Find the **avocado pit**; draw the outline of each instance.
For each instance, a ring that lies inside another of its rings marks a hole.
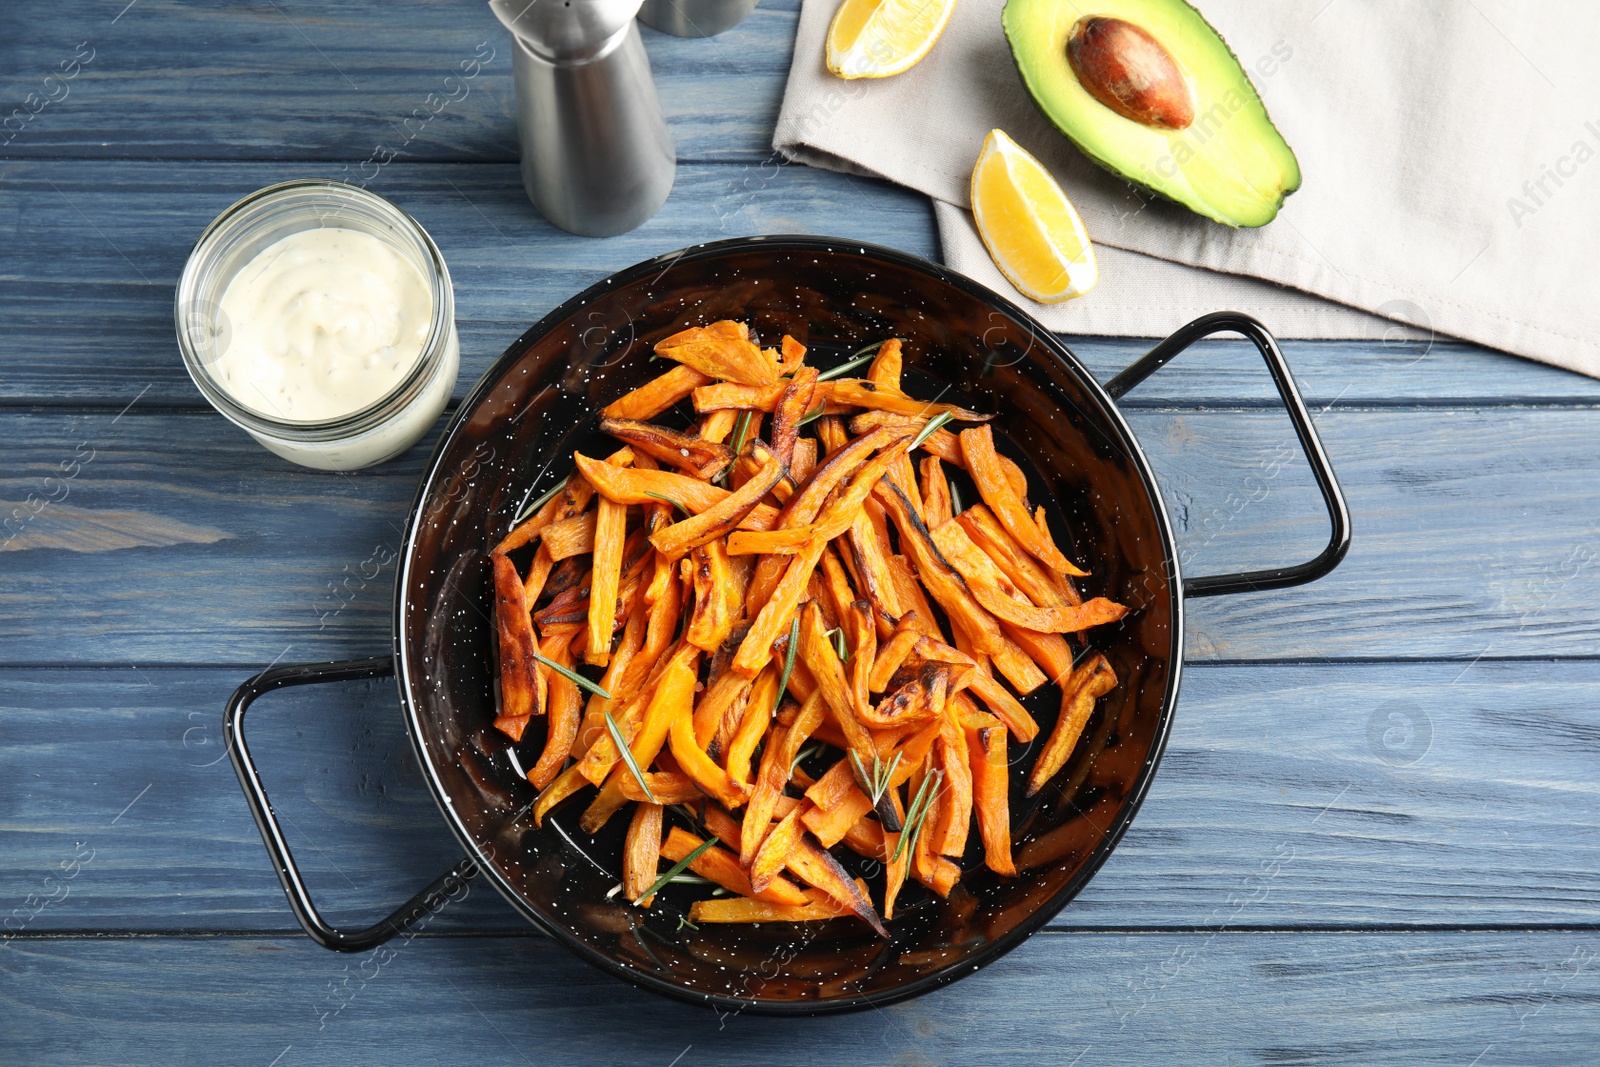
[[[1123,117],[1149,127],[1171,130],[1185,130],[1194,119],[1194,104],[1190,89],[1171,54],[1143,28],[1124,20],[1105,16],[1088,16],[1077,21],[1069,35],[1066,48],[1069,65],[1084,89],[1102,104]]]

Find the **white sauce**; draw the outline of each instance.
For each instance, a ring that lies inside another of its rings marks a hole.
[[[398,385],[416,364],[428,337],[434,308],[427,281],[414,265],[382,240],[358,230],[324,227],[292,233],[260,251],[230,282],[221,301],[219,354],[213,369],[217,380],[236,401],[268,417],[300,422],[344,417],[374,403]]]

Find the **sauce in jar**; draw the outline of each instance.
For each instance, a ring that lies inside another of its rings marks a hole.
[[[239,270],[228,285],[220,303],[218,356],[214,365],[215,380],[238,402],[271,418],[294,421],[316,421],[342,417],[373,404],[399,385],[416,365],[429,336],[434,311],[428,283],[417,267],[388,244],[364,231],[321,226],[292,233],[267,246]]]

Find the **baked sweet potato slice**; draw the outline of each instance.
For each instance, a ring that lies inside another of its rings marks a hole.
[[[1010,877],[1017,873],[1012,853],[1009,800],[1009,770],[1005,728],[1001,727],[967,729],[967,746],[970,759],[974,809],[985,851],[985,862],[990,869],[1003,876]]]
[[[952,404],[929,402],[913,399],[898,391],[879,387],[869,380],[841,378],[827,383],[829,401],[842,407],[859,407],[928,418],[947,413],[961,422],[986,423],[994,416],[976,413]]]
[[[697,388],[708,384],[714,379],[689,366],[680,365],[604,407],[600,413],[606,417],[636,420],[650,420],[689,396]]]
[[[685,475],[667,471],[651,471],[614,467],[576,452],[573,460],[604,498],[626,505],[652,505],[664,502],[694,514],[699,514],[728,499],[729,491]],[[768,505],[756,505],[739,525],[748,529],[771,529],[775,523],[779,512]]]
[[[595,524],[589,610],[587,614],[587,644],[584,659],[590,664],[604,667],[609,660],[615,623],[626,536],[626,506],[603,496],[599,500]],[[606,465],[621,467],[632,462],[632,451],[624,448],[607,459]]]
[[[864,892],[847,874],[836,858],[803,833],[795,846],[789,853],[787,868],[804,882],[824,892],[837,902],[846,906],[885,939],[891,937]]]
[[[1116,674],[1103,654],[1096,653],[1074,670],[1063,690],[1060,714],[1050,736],[1030,772],[1027,795],[1032,797],[1062,769],[1075,746],[1099,698],[1110,692],[1117,684]]]
[[[628,900],[647,908],[653,903],[653,897],[643,896],[657,880],[662,835],[663,805],[655,803],[641,803],[636,807],[625,838],[623,854],[623,891]]]
[[[733,854],[720,846],[713,846],[688,866],[690,871],[717,884],[741,897],[752,898],[786,906],[805,906],[812,899],[793,882],[781,877],[772,877],[761,890],[756,890]],[[677,863],[704,843],[704,838],[674,826],[661,846],[661,856]]]
[[[703,480],[710,481],[722,474],[732,462],[734,457],[728,447],[699,435],[685,434],[651,423],[635,420],[601,417],[600,426],[602,431],[628,444],[636,450]]]
[[[826,634],[818,604],[813,600],[804,607],[801,617],[799,657],[814,678],[828,708],[848,745],[860,758],[870,760],[876,753],[876,746],[862,721],[861,710],[855,706],[854,695],[837,652]]]
[[[711,653],[716,652],[744,611],[739,596],[740,591],[732,573],[727,554],[720,540],[712,540],[696,547],[690,557],[693,575],[694,605],[684,633],[684,641]]]
[[[878,388],[896,392],[901,391],[901,378],[903,358],[902,343],[899,338],[889,338],[880,345],[868,369],[866,380]]]
[[[500,709],[494,725],[515,741],[519,740],[531,716],[538,713],[534,654],[536,645],[523,583],[510,559],[503,554],[491,553],[499,645]]]
[[[984,500],[1001,524],[1022,547],[1043,563],[1061,573],[1078,576],[1086,574],[1062,554],[1051,538],[1036,525],[1033,517],[1006,477],[993,443],[992,430],[986,425],[961,432],[960,439],[968,471]]]
[[[763,442],[756,440],[751,443],[752,454],[762,462],[759,474],[715,504],[687,518],[651,535],[650,542],[656,550],[670,560],[681,558],[691,550],[732,532],[786,474],[784,464]]]
[[[756,386],[770,385],[778,381],[778,369],[775,361],[749,340],[748,328],[744,324],[730,320],[721,320],[704,327],[692,327],[672,335],[657,343],[654,350],[660,356],[690,367],[714,379]]]
[[[791,461],[795,444],[798,439],[800,422],[811,409],[818,382],[818,373],[816,369],[802,366],[795,372],[790,384],[786,386],[775,409],[772,431],[773,450],[787,468]]]
[[[898,486],[889,483],[880,485],[877,493],[901,533],[902,545],[914,563],[918,577],[939,605],[967,631],[977,649],[986,654],[1001,648],[1003,638],[997,622],[978,602],[960,575],[939,552],[926,526],[916,515],[910,502]]]
[[[547,680],[547,735],[545,745],[535,765],[527,770],[527,779],[535,788],[542,789],[550,783],[565,764],[576,740],[582,716],[583,701],[578,686],[560,673],[551,671]],[[551,635],[544,641],[541,652],[545,657],[570,669],[574,663],[571,647],[571,636]]]

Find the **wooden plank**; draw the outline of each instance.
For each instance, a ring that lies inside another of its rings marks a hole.
[[[261,6],[198,7],[171,0],[141,0],[121,18],[114,7],[76,0],[40,9],[8,29],[6,114],[21,106],[10,143],[0,149],[7,157],[332,160],[348,165],[354,174],[380,145],[408,160],[516,161],[510,37],[484,5],[431,1],[382,12],[358,0],[284,0]],[[797,0],[765,0],[740,26],[712,40],[685,40],[643,30],[663,105],[683,160],[766,158],[789,64],[799,6]],[[30,92],[55,99],[42,107],[24,100]],[[64,84],[44,78],[76,71]]]
[[[1058,930],[1566,926],[1600,923],[1600,835],[1587,782],[1599,752],[1600,662],[1480,664],[1465,675],[1459,664],[1193,667],[1187,674],[1168,751],[1144,808],[1105,868],[1054,924]],[[294,925],[220,744],[221,708],[245,669],[10,670],[0,677],[0,899],[19,905],[74,856],[93,854],[63,899],[40,911],[24,931],[294,931]],[[366,924],[461,855],[418,775],[389,680],[271,694],[251,711],[247,736],[316,898],[335,921]],[[484,889],[441,918],[440,929],[511,932],[528,928],[492,891]]]
[[[0,413],[0,439],[7,442],[0,494],[14,518],[0,591],[0,664],[264,663],[283,653],[307,660],[362,655],[389,647],[392,556],[427,450],[426,441],[393,464],[347,476],[307,473],[269,454],[213,413],[143,412],[137,405],[128,414]],[[1196,602],[1190,608],[1190,656],[1202,660],[1259,660],[1593,656],[1593,605],[1600,596],[1600,547],[1590,410],[1332,410],[1319,423],[1355,514],[1355,547],[1339,571],[1311,587]],[[1326,519],[1282,413],[1135,410],[1134,428],[1154,458],[1191,575],[1310,558],[1325,539]],[[61,482],[62,463],[79,473]]]
[[[382,955],[338,958],[299,939],[68,940],[15,945],[0,955],[5,1043],[18,1061],[33,1064],[226,1062],[251,1063],[368,1062],[377,1047],[399,1063],[453,1062],[470,1039],[474,1064],[523,1064],[560,1062],[830,1065],[863,1062],[964,1063],[981,1033],[986,1062],[1086,1064],[1252,1063],[1414,1067],[1592,1062],[1599,935],[1592,930],[1560,933],[1271,935],[1040,935],[984,971],[915,1001],[828,1020],[784,1020],[692,1008],[631,988],[538,938],[418,938]]]
[[[172,291],[189,249],[209,220],[236,198],[268,183],[304,176],[336,176],[338,167],[323,163],[15,162],[0,165],[0,187],[15,206],[15,239],[0,245],[0,275],[8,278],[7,299],[0,313],[0,403],[122,406],[138,394],[144,406],[203,405],[183,369],[173,338]],[[633,263],[704,240],[758,233],[818,232],[895,246],[924,257],[939,255],[931,214],[924,199],[894,186],[793,165],[681,166],[673,194],[657,218],[629,234],[601,241],[564,234],[541,221],[523,196],[514,165],[421,165],[394,162],[370,186],[415,214],[439,241],[453,272],[464,357],[456,394],[461,397],[504,348],[539,317],[587,285]],[[1315,404],[1586,404],[1600,400],[1600,381],[1457,343],[1291,342],[1285,346],[1307,396]],[[1129,395],[1126,405],[1276,403],[1268,378],[1255,352],[1241,343],[1217,342],[1188,353]],[[1068,343],[1103,381],[1132,361],[1149,343],[1133,339],[1071,338]]]

